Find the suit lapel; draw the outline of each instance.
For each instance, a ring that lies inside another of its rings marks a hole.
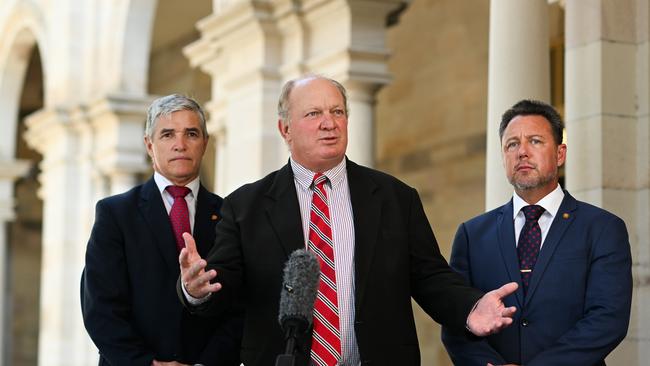
[[[279,170],[272,184],[266,194],[266,208],[267,216],[276,234],[287,257],[294,251],[298,249],[304,249],[305,245],[299,205],[292,170],[290,164],[286,164],[283,168]]]
[[[575,218],[574,212],[577,207],[576,201],[568,192],[564,191],[565,196],[555,217],[551,225],[540,252],[534,268],[525,302],[528,303],[533,296],[538,285],[549,263],[567,228],[571,225]]]
[[[153,245],[158,248],[161,255],[171,270],[179,271],[178,258],[174,236],[168,216],[160,193],[153,178],[152,178],[143,185],[138,208],[148,225],[153,237]]]
[[[353,213],[354,220],[355,240],[355,297],[356,309],[360,309],[361,304],[363,303],[366,286],[370,273],[371,266],[374,256],[378,234],[380,229],[381,207],[381,201],[378,196],[378,186],[366,175],[364,175],[358,165],[348,160],[347,162],[348,182]]]
[[[199,253],[203,258],[207,255],[215,239],[215,231],[214,227],[216,223],[220,218],[220,213],[221,199],[209,192],[201,185],[198,192],[194,222],[193,235],[195,239]]]
[[[513,212],[513,204],[511,199],[510,202],[500,208],[501,210],[497,219],[497,232],[499,249],[511,282],[516,282],[519,284],[519,288],[516,292],[516,298],[520,306],[524,303],[523,298],[523,293],[521,280],[521,276],[519,270],[519,261],[516,249],[515,233],[514,229]]]

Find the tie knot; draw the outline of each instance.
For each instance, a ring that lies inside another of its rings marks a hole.
[[[166,187],[166,189],[173,198],[183,198],[188,194],[189,194],[191,190],[187,187],[179,186],[173,186],[171,185]]]
[[[327,183],[328,178],[322,173],[316,173],[313,179],[313,183],[314,187],[318,187],[322,188],[322,187],[326,181]]]
[[[527,205],[529,206],[524,206],[522,209],[526,218],[527,221],[537,221],[541,216],[545,210],[544,208],[538,205]]]

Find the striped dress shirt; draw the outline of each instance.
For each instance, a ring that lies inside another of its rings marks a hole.
[[[355,304],[354,289],[354,260],[355,236],[353,215],[348,182],[345,158],[336,167],[322,173],[329,179],[324,187],[327,194],[332,226],[332,234],[333,238],[340,325],[342,354],[342,359],[339,365],[346,366],[356,366],[360,364],[360,358],[354,328],[354,308]],[[305,244],[307,248],[311,206],[313,192],[311,186],[315,173],[290,159],[301,215]]]

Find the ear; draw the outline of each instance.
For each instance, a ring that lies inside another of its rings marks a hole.
[[[566,160],[566,154],[567,148],[566,144],[559,144],[557,150],[557,165],[558,167],[563,166]]]
[[[145,135],[143,140],[148,154],[153,160],[153,153],[152,142],[149,138],[149,137]]]
[[[277,125],[279,131],[283,139],[287,142],[288,142],[290,138],[290,134],[289,125],[284,123],[283,119],[279,119]]]

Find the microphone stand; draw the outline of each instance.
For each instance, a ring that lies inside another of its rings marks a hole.
[[[285,320],[283,328],[285,328],[285,340],[286,342],[285,353],[277,356],[275,366],[295,366],[296,354],[296,343],[298,334],[303,333],[306,328],[305,321],[302,319],[290,318]]]

